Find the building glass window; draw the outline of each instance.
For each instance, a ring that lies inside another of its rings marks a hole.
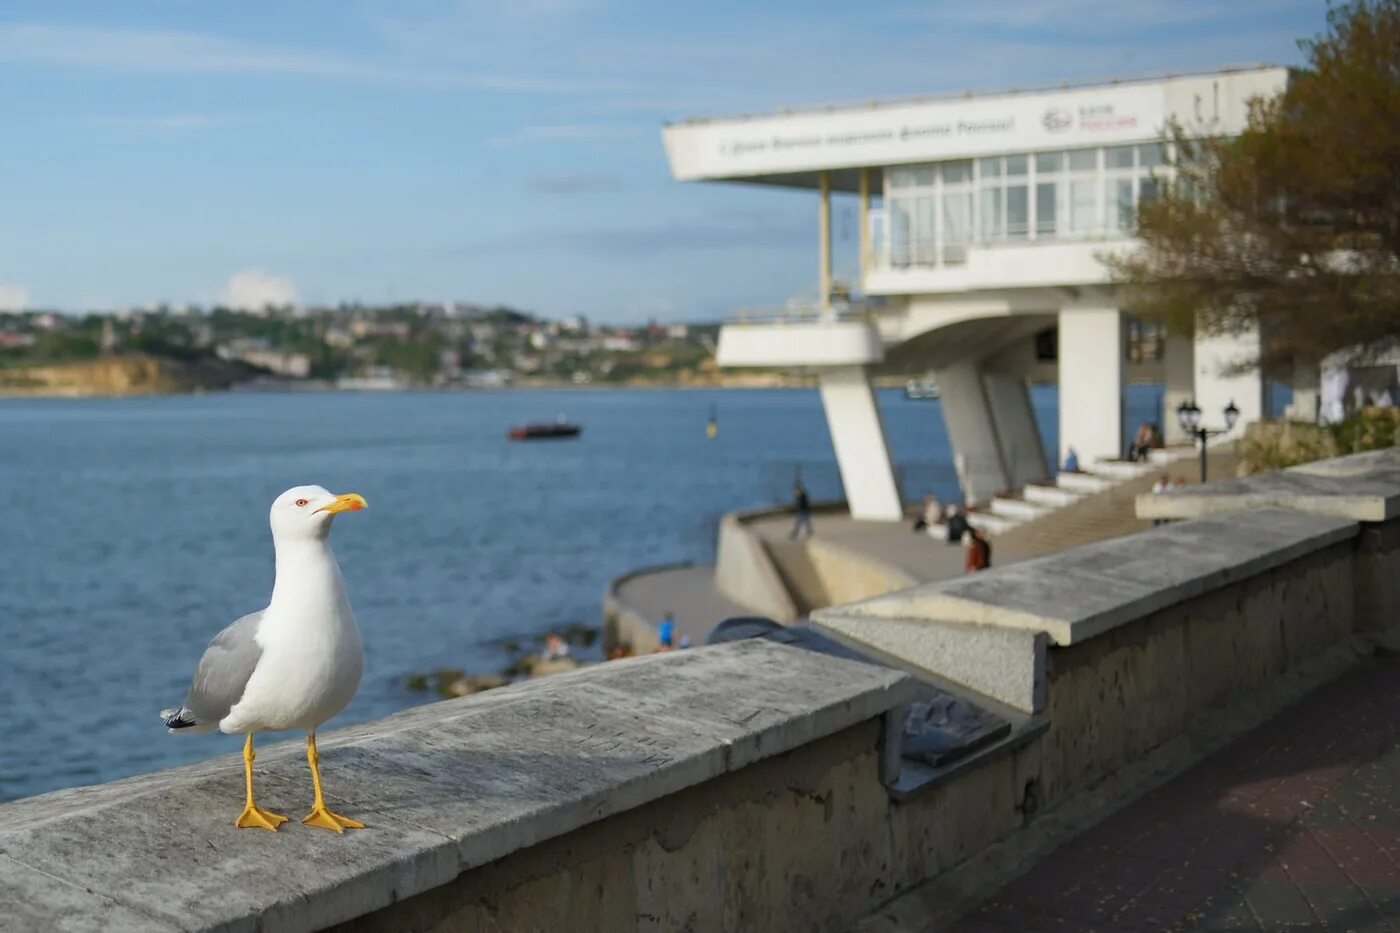
[[[1036,235],[1053,236],[1058,232],[1057,224],[1058,208],[1058,194],[1060,187],[1055,181],[1042,181],[1036,185]]]
[[[884,241],[890,264],[938,267],[966,262],[969,246],[1048,238],[1130,235],[1134,227],[1138,205],[1157,197],[1160,183],[1157,177],[1168,163],[1166,148],[1160,143],[1006,155],[890,168],[885,173]]]

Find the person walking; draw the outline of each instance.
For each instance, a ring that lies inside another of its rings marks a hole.
[[[968,539],[965,571],[970,574],[990,568],[991,564],[991,550],[990,543],[983,531],[971,525],[968,530]]]
[[[793,507],[795,514],[794,523],[789,538],[795,540],[804,528],[808,538],[812,537],[814,533],[812,524],[810,500],[804,485],[799,481],[794,484],[794,500]]]

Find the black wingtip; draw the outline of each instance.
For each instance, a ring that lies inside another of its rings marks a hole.
[[[194,727],[197,723],[187,709],[182,709],[174,711],[166,711],[162,719],[163,725],[167,728],[173,730]]]

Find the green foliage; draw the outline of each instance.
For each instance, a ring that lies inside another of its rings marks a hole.
[[[1203,127],[1173,126],[1173,179],[1157,200],[1144,204],[1138,213],[1142,250],[1107,260],[1118,281],[1127,287],[1131,312],[1168,321],[1178,331],[1234,332],[1257,325],[1265,336],[1265,351],[1251,364],[1282,374],[1298,363],[1313,364],[1331,352],[1371,343],[1400,331],[1400,42],[1400,0],[1357,0],[1331,7],[1324,34],[1302,44],[1308,60],[1279,97],[1252,102],[1246,130],[1235,138],[1211,137]]]
[[[1400,408],[1365,408],[1337,424],[1324,426],[1303,422],[1282,422],[1253,424],[1239,447],[1240,475],[1249,475],[1277,470],[1323,459],[1396,446],[1400,439]]]

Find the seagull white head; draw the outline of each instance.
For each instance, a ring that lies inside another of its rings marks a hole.
[[[297,538],[324,538],[328,536],[334,516],[342,512],[362,510],[367,507],[366,500],[358,494],[334,495],[321,486],[297,486],[286,491],[275,500],[270,511],[270,522],[274,539],[287,540]]]

